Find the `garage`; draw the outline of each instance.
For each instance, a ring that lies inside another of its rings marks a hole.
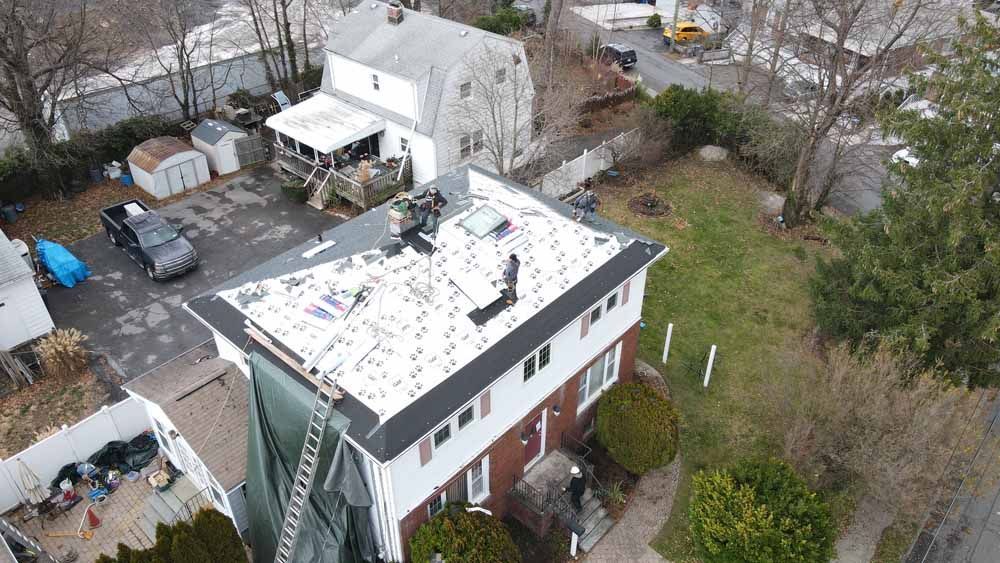
[[[164,136],[147,140],[134,148],[127,158],[134,181],[144,190],[159,199],[168,197],[202,185],[210,180],[210,175],[206,156],[189,145],[173,137]]]
[[[220,175],[228,174],[239,170],[240,166],[236,148],[236,140],[247,137],[247,132],[235,125],[224,121],[209,119],[205,119],[190,133],[194,148],[206,155],[209,169]]]
[[[23,255],[0,229],[0,350],[12,350],[24,343],[48,333],[55,327],[34,280],[34,272],[29,264],[30,258]]]

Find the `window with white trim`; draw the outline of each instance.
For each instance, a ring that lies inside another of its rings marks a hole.
[[[538,371],[544,368],[550,363],[551,359],[551,343],[546,343],[540,350],[538,354]]]
[[[460,142],[460,157],[463,159],[470,157],[472,153],[472,144],[471,135],[462,135],[459,140]]]
[[[154,418],[154,422],[156,427],[156,433],[160,443],[168,452],[173,453],[172,447],[168,440],[166,431],[160,421]]]
[[[475,418],[474,406],[470,406],[459,414],[458,419],[458,427],[460,431],[462,429],[472,422]]]
[[[379,77],[377,74],[372,74],[372,84],[373,90],[378,91],[380,90]]]
[[[600,357],[581,375],[578,390],[578,413],[582,412],[582,408],[598,397],[603,389],[616,381],[618,377],[617,367],[621,346],[620,342]]]
[[[225,506],[225,503],[221,494],[215,486],[210,486],[211,493],[216,503],[220,506]]]
[[[532,355],[523,362],[523,379],[526,383],[537,371],[536,356]]]
[[[600,320],[602,316],[602,307],[598,305],[598,307],[592,310],[590,316],[590,325],[592,326],[596,324]]]
[[[469,470],[467,475],[468,491],[468,498],[471,503],[476,503],[482,500],[489,495],[489,457],[485,456],[475,463]]]
[[[446,502],[446,492],[441,493],[429,501],[427,506],[428,512],[428,516],[432,517],[442,511]]]
[[[606,302],[606,311],[609,312],[613,309],[618,305],[618,295],[617,290],[615,293],[611,294],[608,298]]]
[[[471,98],[472,94],[472,82],[465,82],[460,85],[460,99],[466,99]]]
[[[478,130],[472,134],[472,149],[473,153],[478,153],[483,149],[484,143],[484,134],[482,130]]]
[[[522,365],[523,375],[523,381],[526,382],[548,365],[551,363],[551,343],[547,343],[535,354],[525,359]]]
[[[439,448],[450,439],[451,435],[451,430],[450,421],[440,428],[434,433],[433,438],[435,448]]]
[[[404,153],[408,150],[408,146],[409,142],[407,138],[402,138],[401,136],[400,141],[400,151]]]
[[[495,80],[496,84],[503,84],[506,80],[506,68],[500,68],[495,71]]]

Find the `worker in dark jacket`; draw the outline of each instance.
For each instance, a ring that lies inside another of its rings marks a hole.
[[[517,295],[516,288],[520,263],[516,254],[511,254],[504,265],[503,274],[503,279],[507,288],[507,298],[506,303],[511,306],[517,299]]]
[[[570,492],[571,497],[571,501],[574,508],[578,513],[582,508],[581,500],[586,488],[585,481],[578,466],[573,466],[570,471],[571,475],[572,476],[568,487],[562,490]]]
[[[449,202],[442,196],[437,188],[431,187],[417,198],[419,215],[419,224],[422,230],[427,224],[429,216],[432,221],[432,225],[431,232],[436,234],[438,223],[441,213],[441,209]]]
[[[574,212],[574,217],[578,222],[585,219],[592,222],[598,205],[598,199],[596,194],[590,190],[586,190],[584,193],[577,197],[573,204]]]

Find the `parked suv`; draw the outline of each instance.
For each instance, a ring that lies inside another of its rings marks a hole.
[[[636,53],[633,49],[622,44],[613,43],[602,45],[599,50],[599,60],[605,64],[617,64],[624,69],[635,65],[637,61]]]

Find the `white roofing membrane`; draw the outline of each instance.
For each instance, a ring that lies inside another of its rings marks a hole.
[[[365,138],[385,128],[385,120],[336,97],[320,93],[268,118],[266,122],[266,126],[324,153],[329,153],[354,141]]]
[[[632,240],[607,234],[565,217],[535,198],[483,175],[471,174],[469,197],[450,201],[446,212],[467,206],[440,224],[436,251],[431,258],[408,247],[391,258],[377,250],[311,267],[276,279],[253,283],[218,293],[254,323],[323,372],[333,371],[340,385],[386,421],[430,389],[438,385],[625,248]],[[513,252],[521,259],[518,289],[519,301],[479,327],[466,316],[481,303],[501,297],[503,261]],[[486,203],[508,218],[516,230],[498,240],[490,235],[478,239],[459,225],[460,221]],[[367,297],[351,310],[357,292],[368,287]],[[467,296],[453,280],[475,296]],[[390,243],[387,234],[379,243]]]

